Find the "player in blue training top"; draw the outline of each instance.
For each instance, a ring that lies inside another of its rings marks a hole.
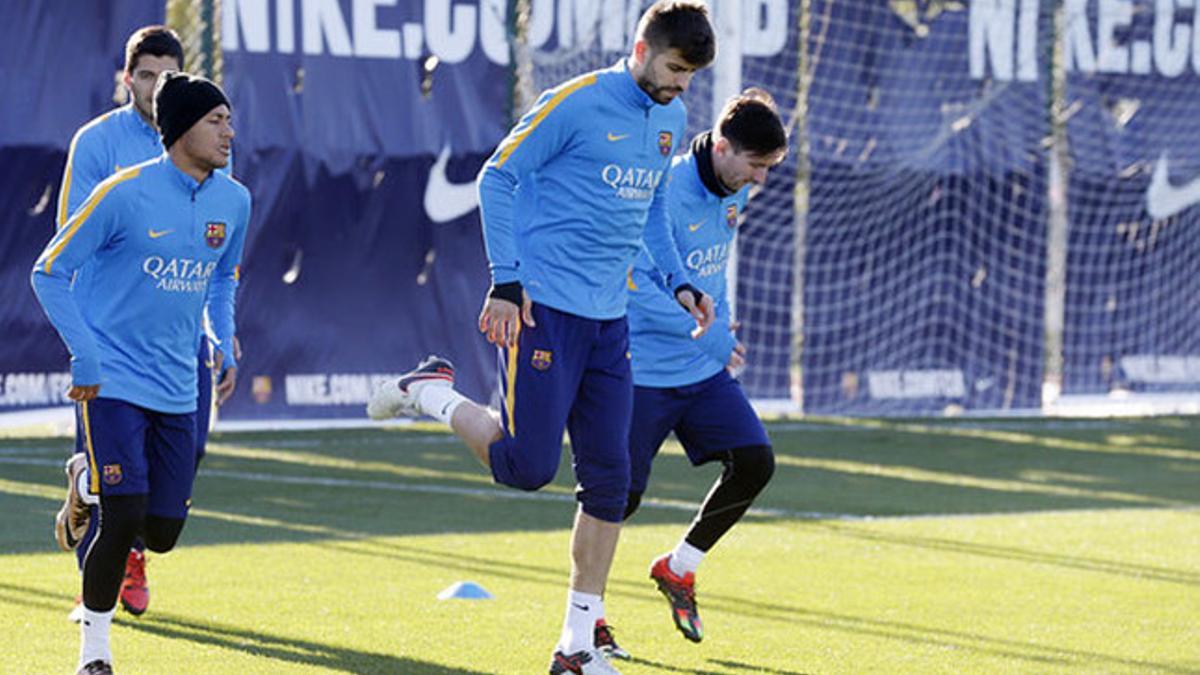
[[[131,35],[126,44],[123,83],[129,92],[130,102],[90,121],[77,131],[70,144],[56,214],[56,225],[60,230],[97,185],[115,172],[161,155],[163,151],[162,141],[153,119],[153,94],[157,79],[163,71],[182,71],[184,58],[182,47],[175,32],[163,26],[154,25],[140,28]],[[144,543],[138,538],[129,554],[119,600],[130,614],[142,615],[148,607],[149,591],[145,573]],[[203,455],[206,443],[212,394],[212,360],[209,356],[209,340],[202,340],[197,360],[198,393],[197,424],[197,463]],[[56,518],[55,531],[59,546],[69,551],[73,542],[79,566],[82,571],[83,555],[95,533],[96,523],[90,521],[86,535],[79,539],[68,539],[67,532],[68,509],[62,509]],[[76,455],[70,462],[83,462],[84,444],[81,420],[77,420]],[[224,400],[232,393],[231,380],[224,380],[218,385],[219,399]],[[71,619],[78,622],[81,611],[81,596],[71,614]],[[77,278],[87,277],[90,269],[86,266],[77,271]],[[218,170],[229,173],[230,164]],[[234,340],[233,352],[239,351]],[[216,360],[223,361],[219,351]]]
[[[661,274],[647,255],[640,256],[630,274],[630,335],[635,392],[630,441],[632,480],[624,518],[634,514],[647,487],[653,459],[669,433],[673,430],[693,465],[719,460],[726,468],[707,495],[693,523],[673,551],[653,560],[649,574],[670,603],[673,622],[686,638],[699,643],[704,634],[695,599],[694,574],[705,555],[741,517],[772,476],[775,461],[767,435],[739,384],[730,375],[745,366],[746,348],[733,336],[726,285],[726,264],[751,187],[765,182],[769,169],[782,161],[787,151],[787,135],[769,94],[759,89],[749,89],[727,102],[712,129],[695,137],[689,153],[673,160],[668,201],[677,246],[691,276],[703,291],[717,299],[716,319],[711,331],[697,340],[690,339],[688,322],[680,321]]]
[[[409,374],[384,384],[371,398],[367,413],[374,418],[423,413],[449,424],[500,484],[535,491],[553,480],[561,457],[563,429],[570,433],[580,503],[572,536],[572,574],[563,629],[549,668],[551,673],[611,673],[616,671],[593,645],[595,621],[603,615],[602,598],[623,518],[629,483],[628,431],[632,404],[632,379],[628,354],[626,275],[643,242],[663,270],[671,291],[703,331],[712,320],[712,300],[690,284],[671,237],[665,206],[666,173],[672,156],[681,143],[687,115],[679,97],[697,69],[707,66],[715,55],[715,40],[704,4],[696,0],[656,2],[640,18],[631,55],[609,68],[588,73],[545,92],[500,145],[479,174],[482,220],[493,285],[479,318],[479,329],[500,348],[503,407],[499,419],[453,390],[453,366],[433,356]]]
[[[130,546],[139,534],[152,552],[171,550],[185,523],[196,465],[197,351],[205,305],[218,335],[234,335],[234,297],[250,208],[249,191],[227,175],[213,171],[227,164],[233,135],[228,101],[221,90],[206,79],[164,72],[155,93],[156,118],[166,152],[155,159],[126,168],[101,182],[49,243],[33,267],[32,284],[40,303],[71,353],[72,386],[67,396],[78,403],[86,453],[84,461],[69,464],[67,544],[74,545],[86,526],[88,504],[97,505],[101,526],[84,555],[80,673],[112,673],[109,631]],[[235,384],[237,361],[227,353],[229,387]]]

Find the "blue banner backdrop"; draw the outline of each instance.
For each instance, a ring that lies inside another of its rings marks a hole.
[[[46,0],[42,2],[5,3],[0,11],[0,258],[0,332],[4,346],[0,351],[0,411],[69,404],[64,394],[69,387],[68,353],[36,302],[29,280],[33,262],[55,232],[55,206],[69,143],[76,129],[93,117],[115,106],[116,74],[123,69],[125,41],[137,27],[163,22],[165,3],[154,0],[116,0],[80,3],[73,0]]]
[[[503,41],[503,3],[476,6],[437,1],[373,7],[345,0],[288,17],[266,12],[266,3],[224,2],[223,41],[226,85],[233,103],[238,131],[235,174],[251,188],[256,199],[239,300],[239,336],[246,350],[240,374],[242,391],[221,412],[226,419],[277,417],[298,418],[361,416],[370,391],[381,378],[407,370],[431,352],[455,361],[460,389],[477,400],[490,401],[496,373],[494,352],[474,326],[489,282],[477,210],[473,177],[507,129],[510,82],[507,47],[496,49],[496,39]]]

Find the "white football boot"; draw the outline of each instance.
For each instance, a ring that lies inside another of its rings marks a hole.
[[[416,417],[423,414],[418,405],[418,396],[422,388],[428,386],[438,386],[453,387],[454,371],[452,364],[449,360],[432,355],[425,359],[413,370],[397,378],[386,381],[372,394],[367,406],[367,415],[374,420],[382,420],[402,416]]]

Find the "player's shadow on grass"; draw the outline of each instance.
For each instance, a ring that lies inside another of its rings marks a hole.
[[[720,666],[725,669],[720,671],[706,670],[699,670],[692,668],[680,668],[659,662],[635,656],[629,660],[633,663],[649,667],[664,673],[684,673],[688,675],[729,675],[729,671],[751,671],[757,673],[764,673],[768,675],[807,675],[797,671],[776,669],[765,666],[749,664],[726,660],[708,659],[710,663]]]
[[[710,662],[735,671],[752,671],[758,673],[765,673],[768,675],[809,675],[798,671],[779,669],[727,660],[719,659],[709,659]]]
[[[449,675],[461,673],[484,673],[457,667],[452,668],[414,659],[335,646],[328,644],[278,636],[248,629],[192,620],[157,612],[143,620],[118,620],[119,624],[130,629],[164,638],[188,641],[244,653],[259,658],[273,659],[283,664],[302,664],[355,673],[402,673],[416,675]]]
[[[417,675],[451,675],[461,673],[484,675],[485,671],[475,671],[457,667],[453,668],[408,658],[359,650],[311,641],[272,635],[258,631],[206,622],[199,622],[157,611],[141,619],[129,619],[119,614],[114,622],[122,629],[129,629],[168,639],[181,640],[222,648],[264,659],[273,659],[281,664],[298,664],[311,665],[345,672]],[[70,597],[0,581],[0,605],[20,606],[29,609],[66,613],[70,606]]]

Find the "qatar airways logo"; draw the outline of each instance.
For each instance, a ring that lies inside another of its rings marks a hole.
[[[650,200],[663,177],[663,171],[636,167],[624,167],[614,164],[604,166],[601,173],[603,182],[613,188],[618,198],[630,200]]]
[[[706,277],[723,273],[729,256],[729,242],[702,248],[693,249],[685,257],[687,267],[698,277]]]
[[[206,262],[183,258],[175,258],[165,259],[159,256],[151,256],[144,259],[142,271],[156,281],[156,288],[167,292],[186,293],[201,293],[205,291],[216,265],[215,261]]]

